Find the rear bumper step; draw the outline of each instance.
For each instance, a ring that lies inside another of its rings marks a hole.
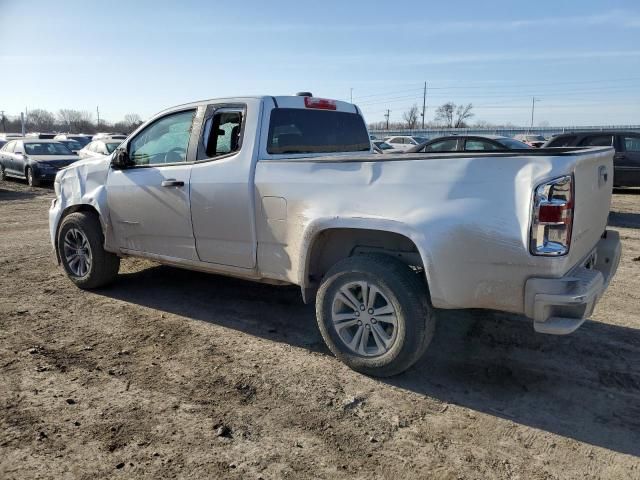
[[[587,267],[583,264],[579,265],[562,278],[531,278],[527,281],[525,289],[525,314],[534,320],[534,328],[537,332],[560,335],[571,333],[581,326],[587,318],[591,316],[597,302],[608,286],[611,279],[617,270],[621,254],[621,246],[618,232],[612,231],[606,231],[594,250],[595,256],[595,262]],[[594,259],[593,253],[589,258]]]

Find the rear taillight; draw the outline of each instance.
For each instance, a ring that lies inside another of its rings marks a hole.
[[[530,237],[530,252],[535,255],[556,256],[567,254],[570,246],[574,207],[573,176],[567,175],[550,181],[538,186],[535,191],[532,215],[532,223]]]
[[[337,105],[335,100],[326,99],[320,98],[308,97],[304,97],[305,108],[323,109],[328,110],[337,110]]]

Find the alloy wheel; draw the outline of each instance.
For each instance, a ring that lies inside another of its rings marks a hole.
[[[375,285],[366,281],[349,282],[339,288],[333,298],[331,318],[334,327],[340,339],[351,352],[358,355],[369,357],[376,357],[384,354],[392,348],[397,338],[397,314],[393,305],[386,295]]]

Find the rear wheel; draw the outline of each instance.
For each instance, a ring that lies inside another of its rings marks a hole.
[[[3,164],[0,164],[0,180],[4,181],[5,180],[7,179],[6,172],[5,168]]]
[[[116,277],[119,269],[120,259],[117,255],[105,251],[103,246],[104,240],[100,224],[96,215],[86,212],[77,212],[69,215],[64,218],[60,227],[57,242],[58,254],[67,275],[77,286],[83,289],[91,289],[104,286],[112,282]]]
[[[40,186],[41,183],[39,179],[36,179],[34,175],[33,170],[31,167],[27,167],[26,172],[26,177],[28,185],[32,187],[36,187]]]
[[[339,262],[327,273],[320,287],[316,301],[316,314],[320,330],[329,349],[342,361],[354,370],[370,375],[383,377],[399,374],[414,364],[423,354],[432,339],[435,329],[435,319],[427,295],[427,288],[410,268],[391,256],[372,256],[352,257]]]

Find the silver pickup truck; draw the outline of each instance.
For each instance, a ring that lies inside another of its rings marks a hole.
[[[366,126],[359,109],[350,103],[305,96],[225,98],[192,103],[165,110],[141,126],[111,156],[80,161],[59,172],[55,181],[56,197],[50,209],[50,236],[58,258],[69,278],[81,289],[99,288],[116,279],[121,257],[142,257],[173,266],[277,284],[299,284],[305,301],[315,301],[319,328],[331,352],[355,370],[377,376],[394,375],[410,367],[423,353],[433,337],[437,309],[485,308],[527,315],[539,333],[570,334],[590,315],[618,266],[620,254],[619,234],[605,229],[612,196],[612,148],[559,148],[493,153],[373,154]]]

